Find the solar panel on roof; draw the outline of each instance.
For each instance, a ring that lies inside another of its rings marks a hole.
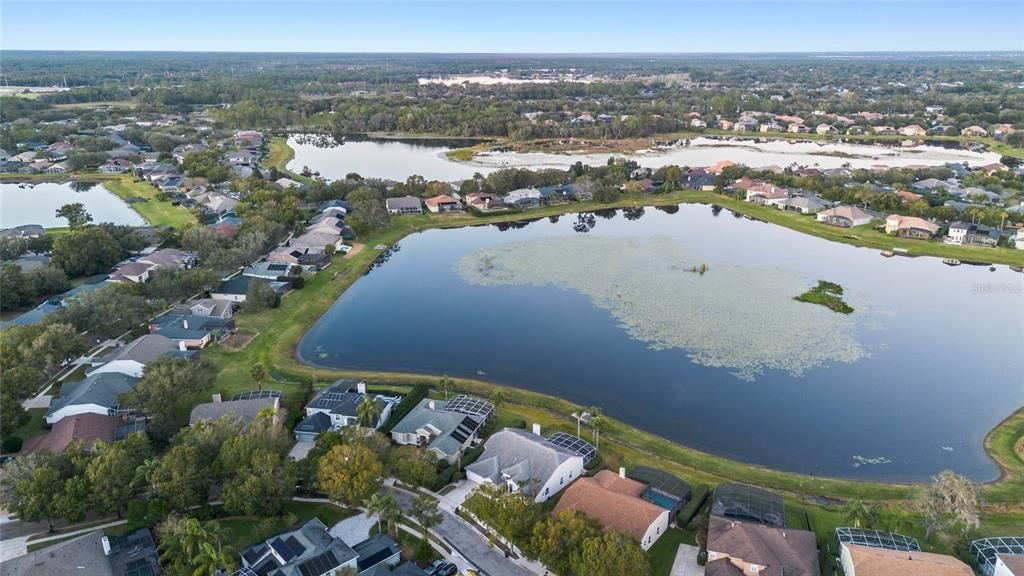
[[[299,569],[303,576],[319,576],[337,567],[339,563],[332,550],[328,550],[300,564]]]
[[[840,527],[836,529],[837,540],[842,544],[850,544],[895,551],[921,551],[920,545],[916,539],[895,533],[850,527]]]
[[[272,264],[267,266],[267,270],[270,271],[282,271],[287,270],[288,266],[289,265],[283,264]]]
[[[154,576],[155,572],[151,564],[145,559],[137,559],[128,563],[125,567],[124,576]]]
[[[592,444],[574,435],[563,432],[558,432],[547,438],[547,441],[552,444],[568,450],[571,452],[580,456],[584,459],[584,463],[587,464],[596,456],[597,450]]]
[[[299,556],[305,552],[305,547],[293,536],[289,536],[285,541],[285,543],[293,553],[294,556]]]
[[[286,563],[292,559],[295,555],[292,551],[281,538],[276,538],[270,542],[270,545],[282,560]]]
[[[238,394],[232,397],[232,400],[248,400],[252,399],[275,398],[281,397],[281,392],[277,390],[255,390],[253,391],[249,391]]]

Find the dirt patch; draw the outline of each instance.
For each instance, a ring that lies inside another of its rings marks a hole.
[[[221,343],[222,345],[232,350],[241,350],[253,340],[259,333],[254,331],[246,330],[242,329],[237,331],[226,338]]]
[[[365,247],[363,243],[353,243],[351,249],[345,254],[344,258],[352,258],[359,254]]]

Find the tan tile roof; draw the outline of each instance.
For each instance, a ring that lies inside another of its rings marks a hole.
[[[922,552],[893,551],[857,545],[847,545],[854,568],[854,576],[973,576],[973,572],[966,564],[951,556]]]
[[[436,206],[443,203],[457,203],[457,200],[451,196],[447,195],[440,195],[438,196],[432,197],[425,200],[425,203],[429,206]]]
[[[807,531],[760,525],[755,523],[728,519],[712,515],[709,523],[707,549],[749,563],[767,567],[760,573],[764,576],[819,576],[819,570],[816,538],[814,534]],[[709,567],[714,563],[727,562],[725,559],[707,563]]]
[[[639,495],[646,489],[646,485],[630,479],[622,478],[607,470],[602,470],[594,478],[586,477],[580,478],[567,489],[554,510],[555,514],[565,510],[577,510],[601,523],[606,530],[626,532],[634,536],[638,541],[642,541],[649,527],[667,510],[640,498]]]

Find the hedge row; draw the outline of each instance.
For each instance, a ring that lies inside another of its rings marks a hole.
[[[426,397],[429,391],[429,387],[425,385],[415,385],[403,398],[392,412],[382,429],[385,434],[389,434],[394,427],[422,400]]]
[[[691,498],[680,510],[677,515],[677,525],[681,527],[686,527],[701,508],[705,502],[709,494],[709,486],[702,484],[694,485],[691,491]]]

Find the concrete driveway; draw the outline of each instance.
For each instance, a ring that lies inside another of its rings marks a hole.
[[[705,568],[697,564],[697,558],[699,550],[696,546],[685,544],[680,544],[673,565],[671,572],[671,576],[704,576],[705,572]]]
[[[369,535],[370,528],[376,524],[376,518],[367,516],[364,512],[358,515],[344,519],[329,529],[331,535],[337,537],[350,546],[365,540]]]
[[[453,509],[461,507],[466,498],[474,491],[478,488],[478,484],[469,480],[462,480],[451,492],[441,497],[442,501],[447,504]]]

